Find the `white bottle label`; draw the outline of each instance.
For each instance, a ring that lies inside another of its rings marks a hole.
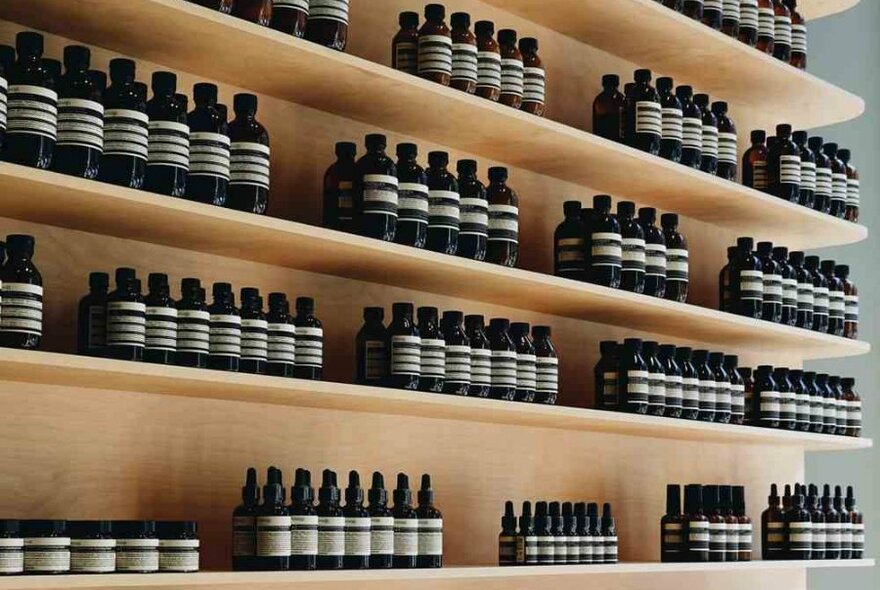
[[[803,24],[792,24],[791,29],[791,37],[792,51],[806,55],[808,51],[807,32],[807,27]]]
[[[801,161],[801,191],[810,191],[815,192],[816,188],[816,166],[815,162]]]
[[[210,132],[192,132],[190,136],[189,161],[190,161],[189,176],[213,176],[228,180],[230,176],[230,140],[228,136],[222,134]]]
[[[477,88],[487,88],[501,90],[502,73],[501,58],[499,53],[492,51],[478,51],[478,79]]]
[[[104,114],[104,156],[124,156],[131,157],[146,161],[148,157],[149,131],[149,120],[146,113],[125,109],[108,109]]]
[[[518,232],[519,224],[518,207],[510,205],[500,205],[490,204],[488,207],[488,241],[500,241],[518,243]]]
[[[532,391],[536,391],[537,385],[536,365],[537,361],[535,354],[518,354],[516,356],[517,360],[516,379],[516,386],[518,390]]]
[[[451,75],[453,81],[460,81],[476,83],[478,78],[478,54],[476,45],[468,43],[456,43],[452,45],[452,64]]]
[[[0,75],[0,130],[5,131],[7,125],[8,103],[8,84],[7,79]],[[0,573],[4,570],[0,569]]]
[[[737,163],[738,156],[737,137],[735,133],[723,132],[718,132],[718,161],[726,163],[733,164]]]
[[[362,179],[363,215],[381,215],[396,218],[398,214],[398,181],[395,176],[372,174],[365,174]]]
[[[472,385],[476,386],[487,387],[491,385],[491,351],[487,349],[475,349],[471,348],[471,373]]]
[[[469,235],[488,236],[489,230],[489,207],[485,199],[477,198],[462,198],[460,201],[460,235]]]
[[[285,557],[291,555],[291,516],[257,516],[256,521],[256,541],[257,557]]]
[[[667,253],[665,244],[658,244],[646,243],[645,249],[646,255],[646,276],[660,276],[665,277],[667,268]]]
[[[814,302],[814,288],[812,283],[797,283],[797,301],[798,311],[804,312],[813,310]]]
[[[189,164],[189,128],[186,124],[172,121],[149,121],[148,157],[147,166],[166,166],[188,170]]]
[[[318,516],[314,515],[294,515],[290,517],[291,521],[290,538],[291,536],[291,556],[316,556],[318,553]]]
[[[398,190],[398,223],[404,222],[428,224],[429,204],[429,194],[428,187],[424,185],[413,183],[399,183]]]
[[[349,21],[349,0],[309,0],[309,15],[308,20],[329,20],[339,22],[347,25]]]
[[[159,570],[159,539],[117,539],[116,558],[116,572],[154,572]]]
[[[358,517],[354,518],[348,517],[344,519],[344,554],[347,556],[355,556],[366,557],[371,554],[371,519],[368,517]]]
[[[252,516],[235,516],[233,519],[233,532],[232,553],[234,557],[253,557],[256,553],[256,519]]]
[[[491,353],[491,387],[516,388],[517,358],[516,351],[497,351],[493,350]]]
[[[144,348],[146,340],[146,305],[138,302],[107,302],[107,346],[127,346]]]
[[[738,21],[740,20],[740,0],[723,0],[723,17],[725,21],[729,20]]]
[[[269,363],[295,364],[296,356],[296,329],[294,325],[289,323],[268,323],[267,352],[267,359]]]
[[[760,408],[760,417],[761,421],[775,421],[779,420],[782,406],[781,401],[782,396],[780,392],[767,390],[759,392]]]
[[[645,274],[646,262],[646,245],[644,239],[636,238],[622,238],[622,268],[623,272],[632,272],[641,274]]]
[[[216,314],[210,314],[210,321],[209,346],[209,354],[213,356],[224,356],[240,358],[241,354],[241,317],[236,315]]]
[[[671,108],[661,108],[662,120],[662,140],[683,141],[683,114],[681,109]]]
[[[816,172],[816,187],[815,191],[817,195],[825,196],[830,198],[833,192],[833,186],[832,173],[830,168],[822,167],[817,167]]]
[[[758,0],[741,0],[739,4],[740,14],[740,30],[744,29],[757,30],[759,25]]]
[[[58,100],[58,113],[57,146],[77,146],[93,149],[101,152],[103,148],[104,107],[99,103],[91,100],[71,98],[66,98]]]
[[[41,136],[54,141],[57,135],[57,95],[55,91],[43,87],[27,85],[9,85],[8,90],[8,111],[7,134],[27,134]]]
[[[160,540],[159,545],[159,572],[179,572],[183,573],[192,572],[197,572],[199,569],[199,549],[200,543],[198,539],[172,539],[168,540]]]
[[[419,526],[419,520],[413,519],[400,519],[394,518],[394,549],[393,553],[395,556],[408,557],[418,556],[419,552],[419,536],[418,532]]]
[[[686,283],[689,281],[689,254],[687,249],[667,249],[667,281],[676,281]]]
[[[769,186],[768,182],[767,163],[765,160],[760,160],[753,163],[753,175],[752,188],[759,190],[766,190]]]
[[[762,301],[764,288],[763,277],[762,271],[748,270],[744,270],[740,272],[740,298],[743,300],[751,300]]]
[[[370,340],[364,342],[365,379],[372,381],[377,381],[385,376],[388,359],[388,353],[386,343],[383,341]]]
[[[443,552],[443,519],[420,519],[418,522],[418,556],[442,556]]]
[[[759,38],[764,38],[775,39],[775,15],[773,7],[763,7],[758,9],[758,32]]]
[[[110,573],[116,570],[116,557],[115,553],[116,539],[71,539],[70,552],[70,571],[76,573]],[[4,548],[0,544],[0,556]]]
[[[261,361],[266,362],[268,359],[268,323],[262,319],[242,319],[241,324],[242,333],[241,340],[241,349],[242,359],[254,361]]]
[[[309,0],[273,0],[273,9],[294,9],[309,14]]]
[[[460,196],[457,192],[442,190],[429,190],[429,228],[459,230],[460,208]]]
[[[859,297],[852,295],[845,295],[844,298],[845,308],[844,317],[845,321],[858,324],[859,320]]]
[[[843,320],[845,317],[845,295],[843,291],[829,291],[829,312],[830,318]]]
[[[42,332],[43,306],[43,287],[39,285],[11,282],[4,282],[0,287],[0,301],[2,301],[2,308],[0,308],[0,332],[10,332],[41,336]]]
[[[703,129],[701,118],[686,117],[683,118],[682,133],[682,144],[684,149],[690,149],[698,151],[702,151],[703,145]]]
[[[776,45],[786,45],[791,46],[792,42],[792,22],[790,16],[778,15],[774,15],[774,37]]]
[[[702,155],[707,157],[716,158],[718,157],[719,142],[719,133],[717,127],[709,125],[703,125],[702,142]]]
[[[208,354],[210,349],[210,315],[208,311],[192,310],[178,310],[178,318],[177,347],[179,352],[197,353]]]
[[[371,517],[371,555],[393,555],[394,551],[394,529],[395,519],[392,517]]]
[[[445,341],[440,339],[421,338],[421,375],[425,377],[445,379],[445,366],[446,362],[445,355]]]
[[[847,179],[847,192],[846,205],[852,207],[859,207],[860,203],[860,181],[857,179]]]
[[[401,42],[394,45],[395,55],[395,62],[397,70],[414,75],[418,75],[418,44],[411,42]]]
[[[620,233],[604,232],[593,232],[591,238],[591,265],[594,267],[615,267],[620,268],[622,265],[622,239]]]
[[[318,556],[345,556],[345,518],[341,517],[328,517],[318,516]]]
[[[800,156],[794,155],[782,155],[780,158],[780,183],[785,184],[792,184],[801,185],[801,160]]]
[[[782,276],[778,274],[773,274],[763,273],[763,301],[766,303],[781,304],[783,297],[783,291]],[[743,286],[743,290],[745,290],[745,286]]]
[[[270,190],[270,147],[254,142],[233,142],[230,147],[230,185],[248,185]]]
[[[418,71],[419,75],[451,75],[453,67],[453,45],[450,37],[446,35],[419,35],[418,46]]]
[[[537,392],[545,395],[545,396],[554,398],[558,392],[558,358],[552,357],[538,357],[536,364]]]
[[[665,373],[653,373],[649,372],[649,387],[648,402],[649,406],[664,406],[666,395]]]
[[[23,538],[0,538],[0,574],[21,574],[24,570],[24,557],[23,550],[24,542]]]
[[[501,58],[501,93],[504,94],[522,97],[524,92],[524,65],[522,59],[510,58]]]
[[[406,375],[419,376],[421,373],[421,338],[417,336],[396,335],[391,337],[391,375]]]
[[[296,367],[317,368],[323,368],[323,328],[303,327],[297,326],[295,334],[296,340],[295,349]]]
[[[636,133],[655,135],[659,137],[662,136],[662,111],[660,103],[649,101],[637,101],[635,107],[635,113],[636,117],[635,126]]]
[[[632,403],[647,404],[649,399],[650,391],[650,377],[648,371],[635,370],[627,371],[627,381],[626,402]]]
[[[145,348],[151,350],[169,351],[174,352],[177,348],[177,328],[178,314],[176,309],[167,307],[159,307],[147,306],[146,311],[145,334]]]
[[[524,91],[523,98],[525,102],[545,104],[545,99],[546,93],[545,89],[546,85],[546,74],[544,68],[538,67],[524,67]]]
[[[832,173],[832,193],[831,200],[846,203],[848,189],[847,182],[847,178],[845,173]]]
[[[797,307],[798,293],[798,286],[796,278],[782,278],[783,286],[783,292],[782,296],[783,306],[789,308],[794,309]]]

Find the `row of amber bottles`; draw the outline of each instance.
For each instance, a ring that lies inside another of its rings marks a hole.
[[[136,81],[136,63],[120,57],[110,60],[110,86],[104,72],[89,69],[91,53],[88,47],[73,45],[64,48],[64,74],[60,62],[43,58],[43,36],[33,32],[18,33],[15,48],[0,45],[0,82],[9,82],[8,120],[0,122],[0,151],[6,161],[119,185],[261,214],[266,212],[269,188],[269,137],[256,118],[257,96],[237,93],[234,99],[235,120],[227,124],[227,108],[218,102],[218,86],[205,83],[195,84],[193,91],[195,108],[188,113],[189,98],[177,92],[177,77],[173,72],[156,71],[152,76],[153,97],[147,101],[147,85]]]
[[[807,35],[805,19],[798,10],[796,0],[655,0],[708,26],[759,50],[800,69],[805,69],[807,64]]]
[[[538,53],[538,40],[533,38],[522,38],[517,45],[517,32],[509,29],[498,30],[498,41],[494,40],[495,24],[489,21],[477,21],[474,28],[476,35],[470,30],[471,16],[463,11],[451,14],[451,28],[445,23],[446,9],[442,4],[428,4],[425,8],[425,23],[419,28],[419,15],[414,12],[402,12],[399,17],[400,30],[392,41],[392,64],[394,68],[455,89],[542,117],[545,111],[545,71]]]
[[[819,256],[805,256],[803,252],[790,252],[786,247],[776,247],[770,242],[759,242],[755,252],[753,238],[744,237],[737,239],[737,245],[728,249],[728,261],[719,276],[720,309],[740,315],[853,339],[858,339],[859,309],[859,289],[849,278],[850,269],[848,265],[839,265],[833,260],[820,260]]]
[[[355,143],[341,142],[336,145],[337,162],[330,167],[325,175],[323,225],[330,228],[442,253],[514,267],[518,258],[519,230],[519,196],[507,183],[509,174],[507,168],[495,167],[488,169],[489,183],[486,187],[477,177],[477,161],[460,159],[457,164],[457,177],[448,170],[449,156],[446,152],[429,152],[428,169],[423,169],[418,162],[418,147],[411,143],[397,144],[397,162],[386,154],[387,140],[385,136],[373,134],[366,137],[367,153],[358,160]]]
[[[681,302],[687,302],[689,281],[688,240],[678,232],[678,214],[663,214],[661,218],[662,229],[656,226],[656,210],[652,208],[640,208],[637,218],[634,202],[618,202],[616,215],[611,212],[611,197],[607,195],[595,195],[592,208],[583,208],[579,201],[566,201],[564,205],[565,220],[557,227],[554,237],[554,275]]]
[[[754,130],[751,134],[751,146],[743,156],[743,184],[812,209],[854,222],[858,222],[860,202],[860,179],[858,170],[850,163],[852,156],[850,149],[842,149],[835,143],[825,143],[822,137],[808,137],[807,131],[797,131],[793,133],[791,125],[781,124],[776,127],[776,136],[767,137],[766,131]]]
[[[349,0],[189,0],[195,3],[264,26],[269,26],[276,30],[340,51],[344,51],[347,43],[349,24]]]
[[[708,94],[694,94],[692,86],[678,86],[673,94],[674,82],[670,77],[658,77],[656,90],[651,84],[652,76],[650,69],[635,70],[633,83],[626,84],[623,95],[619,90],[620,76],[610,74],[602,77],[603,90],[593,102],[593,132],[602,137],[626,144],[632,147],[732,181],[736,181],[738,154],[736,126],[729,116],[727,102],[711,102]]]

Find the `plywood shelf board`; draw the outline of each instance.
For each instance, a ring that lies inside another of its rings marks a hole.
[[[624,327],[715,344],[727,350],[746,348],[785,351],[804,358],[825,358],[863,354],[871,349],[866,343],[763,322],[692,305],[680,304],[533,272],[481,263],[278,219],[254,215],[7,164],[0,164],[0,185],[5,193],[0,215],[35,222],[354,279],[397,286]]]
[[[799,10],[808,21],[809,26],[809,20],[830,16],[844,12],[856,6],[860,0],[801,0],[798,4]]]
[[[142,58],[415,137],[422,137],[439,144],[648,205],[761,238],[786,243],[791,248],[828,246],[857,242],[867,237],[867,229],[780,200],[754,190],[657,158],[556,122],[535,117],[419,79],[357,57],[333,51],[178,0],[143,0],[136,5],[108,0],[81,0],[75,3],[36,0],[25,7],[18,3],[0,3],[0,17]],[[220,60],[229,46],[236,46],[236,55]],[[555,209],[558,198],[548,200]],[[155,42],[159,29],[162,41]]]
[[[754,116],[752,123],[767,129],[781,122],[790,122],[797,128],[809,128],[854,119],[864,112],[865,104],[862,99],[808,73],[795,68],[668,8],[653,0],[555,0],[550,11],[546,0],[483,0],[493,5],[608,52],[655,70],[736,105],[733,115],[746,109]]]
[[[841,437],[769,430],[750,427],[675,420],[578,408],[524,404],[369,387],[337,383],[296,380],[110,360],[35,351],[0,350],[0,380],[91,389],[118,390],[195,398],[409,416],[435,419],[617,434],[649,438],[789,447],[819,451],[863,449],[872,447],[871,439]]]

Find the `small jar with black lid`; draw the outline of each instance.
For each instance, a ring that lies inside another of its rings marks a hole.
[[[0,520],[0,576],[9,575],[17,575],[22,574],[24,569],[23,560],[23,552],[24,540],[22,536],[19,520],[5,519],[7,520]]]
[[[163,521],[156,524],[159,538],[159,572],[191,573],[199,571],[199,555],[200,543],[198,533],[198,523],[194,521]]]
[[[70,538],[67,532],[67,523],[63,520],[26,520],[21,522],[21,532],[24,539],[24,573],[29,574],[63,574],[70,572]]]
[[[86,573],[90,574],[113,573],[116,567],[116,542],[112,535],[111,521],[69,521],[68,528],[71,540],[70,549],[71,558],[70,563],[70,569],[72,573]]]
[[[156,533],[156,521],[113,521],[113,531],[117,541],[117,551],[116,568],[118,573],[153,573],[159,571],[159,540]]]

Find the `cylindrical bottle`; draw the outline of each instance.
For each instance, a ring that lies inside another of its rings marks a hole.
[[[832,260],[822,260],[820,267],[821,272],[827,282],[829,291],[829,314],[828,333],[837,336],[844,336],[845,323],[846,297],[844,283],[835,273],[836,262]]]
[[[744,424],[753,425],[757,423],[755,403],[755,393],[754,389],[755,385],[754,376],[751,368],[740,367],[736,370],[743,381],[745,401]]]
[[[795,268],[788,262],[789,254],[788,248],[782,247],[775,247],[772,252],[772,256],[777,265],[782,281],[782,314],[781,323],[788,326],[795,326],[797,319],[797,309],[798,283]]]
[[[450,86],[469,94],[475,94],[478,80],[478,52],[476,36],[470,31],[471,19],[470,14],[463,12],[454,12],[451,17],[452,62]]]
[[[773,54],[775,41],[775,21],[774,0],[757,0],[758,10],[758,30],[756,46],[759,51],[769,54]]]
[[[314,490],[311,484],[311,472],[303,469],[297,469],[295,473],[295,481],[291,491],[291,503],[289,510],[291,521],[291,529],[290,533],[291,541],[290,570],[315,570],[317,566],[318,544],[318,518],[314,505]]]
[[[698,106],[694,102],[693,88],[689,86],[677,86],[676,95],[681,105],[683,114],[682,125],[682,150],[680,162],[687,167],[699,169],[701,162],[703,146],[703,129],[702,114]]]
[[[528,113],[543,117],[545,112],[546,104],[546,73],[541,59],[538,54],[538,40],[534,38],[522,38],[519,42],[519,48],[523,57],[524,69],[524,84],[522,110]]]
[[[99,180],[113,184],[131,188],[142,188],[148,154],[149,119],[146,113],[146,106],[135,85],[135,61],[122,58],[116,58],[110,61],[109,67],[111,83],[104,94],[104,148],[99,167]]]
[[[291,545],[291,519],[288,507],[284,505],[284,490],[281,471],[271,466],[268,471],[266,483],[263,487],[263,502],[256,510],[256,556],[253,561],[255,570],[272,571],[281,571],[289,569],[292,550]]]
[[[116,573],[133,573],[144,574],[159,572],[159,540],[156,533],[156,521],[112,521],[112,531],[116,541]]]
[[[737,140],[737,131],[735,125],[728,115],[728,106],[726,102],[719,101],[712,104],[712,111],[718,122],[718,167],[716,175],[727,180],[735,181],[737,176],[738,159]]]
[[[656,209],[644,207],[638,210],[638,218],[645,237],[646,266],[644,294],[651,296],[661,298],[665,297],[667,273],[667,261],[666,238],[661,229],[656,226]]]
[[[659,93],[651,86],[652,75],[651,71],[646,69],[636,70],[634,77],[636,84],[633,89],[626,116],[627,126],[627,143],[632,147],[655,155],[659,155],[662,133],[662,110]]]
[[[840,149],[838,152],[838,157],[845,167],[847,178],[847,194],[844,218],[852,222],[857,223],[859,219],[860,197],[860,176],[858,170],[850,163],[852,156],[851,150],[847,149]]]
[[[64,48],[65,75],[60,79],[58,87],[58,116],[57,139],[53,161],[53,169],[59,172],[89,179],[96,179],[103,146],[104,107],[101,102],[101,88],[96,87],[89,74],[90,50],[84,46],[71,45]]]
[[[773,53],[774,57],[785,63],[789,63],[791,59],[792,47],[792,23],[791,12],[782,0],[773,0],[774,20],[774,38]]]
[[[364,492],[360,485],[360,478],[357,471],[349,471],[349,483],[344,493],[346,504],[343,510],[344,522],[344,552],[343,565],[345,569],[368,569],[371,555],[371,520],[369,511],[363,506],[364,498]]]
[[[457,179],[447,169],[449,158],[448,153],[436,151],[429,153],[429,167],[427,171],[427,183],[429,190],[429,211],[426,246],[428,250],[452,255],[456,255],[460,226],[460,197]]]
[[[385,135],[371,134],[366,137],[366,153],[357,163],[357,180],[355,184],[355,206],[359,222],[359,234],[386,241],[394,241],[398,217],[399,185],[395,163],[385,153],[387,142]]]
[[[322,474],[322,484],[318,491],[319,502],[316,511],[318,518],[318,541],[317,570],[337,570],[343,568],[345,551],[345,519],[340,503],[340,491],[337,485],[337,474],[329,469],[325,469]]]
[[[780,413],[779,428],[783,430],[795,430],[797,426],[797,402],[796,393],[792,384],[789,378],[789,369],[780,367],[776,367],[773,372],[773,379],[776,384],[776,388],[780,396]]]
[[[418,248],[424,248],[427,238],[427,233],[429,209],[429,195],[426,173],[416,161],[418,154],[418,147],[412,143],[402,143],[397,145],[398,162],[396,166],[398,185],[398,213],[396,229],[394,239],[396,243],[412,246]]]
[[[737,314],[757,319],[762,318],[764,297],[763,268],[760,259],[753,255],[752,248],[754,243],[751,238],[738,238],[736,254],[731,264],[731,292],[733,307],[732,311]]]
[[[593,199],[593,212],[590,227],[590,258],[589,279],[592,283],[616,289],[620,287],[622,264],[622,240],[619,222],[611,212],[611,197],[607,195],[596,195]]]
[[[617,219],[619,223],[622,240],[622,263],[620,288],[636,293],[643,293],[645,288],[646,246],[644,232],[640,224],[635,219],[635,203],[627,201],[620,201],[617,206]]]
[[[703,489],[701,485],[692,484],[685,486],[684,521],[684,536],[685,548],[684,561],[691,562],[709,562],[710,540],[709,520],[703,511]]]
[[[685,545],[684,534],[684,518],[681,512],[681,486],[669,484],[667,488],[666,501],[666,512],[661,521],[661,561],[665,563],[678,563],[684,560]]]
[[[217,86],[213,84],[200,83],[193,86],[193,96],[196,108],[187,115],[190,132],[189,170],[186,182],[186,197],[191,200],[224,207],[227,195],[230,172],[230,144],[227,121],[217,108]]]
[[[134,268],[118,268],[115,273],[116,289],[108,295],[106,316],[107,320],[107,354],[112,358],[123,360],[142,361],[146,335],[146,307],[140,289],[140,281],[136,279]],[[4,291],[6,285],[4,280]]]
[[[418,13],[406,11],[399,14],[399,21],[400,29],[393,39],[392,44],[392,67],[397,70],[416,75],[418,74],[418,40],[419,18]]]
[[[862,559],[864,554],[865,536],[864,514],[857,508],[852,486],[847,486],[847,493],[844,506],[849,514],[850,518],[852,533],[851,559]]]
[[[616,412],[621,409],[620,404],[619,355],[619,345],[614,341],[601,341],[600,346],[600,358],[594,369],[594,408]]]
[[[268,330],[267,361],[266,373],[270,375],[282,377],[293,377],[296,357],[296,329],[293,319],[290,314],[290,306],[285,293],[270,293],[268,303],[267,326]]]
[[[659,155],[666,159],[676,162],[681,161],[683,134],[683,108],[681,102],[673,92],[674,82],[671,77],[662,77],[657,79],[657,90],[660,98],[662,121],[661,143]]]
[[[776,483],[772,484],[770,494],[768,498],[768,507],[762,514],[761,520],[762,550],[762,560],[781,560],[786,558],[785,535],[785,514],[780,508],[780,500]]]
[[[709,352],[706,350],[694,350],[692,354],[692,361],[697,377],[699,385],[699,396],[698,405],[699,409],[698,420],[708,422],[713,422],[716,416],[717,402],[717,390],[715,382],[715,375],[712,369],[709,365]]]
[[[305,36],[307,21],[309,13],[309,0],[273,0],[270,25],[273,29],[290,34],[298,38],[302,38]]]
[[[484,317],[477,315],[467,315],[465,319],[465,326],[471,350],[471,385],[468,392],[469,396],[482,398],[489,397],[491,382],[491,344],[484,330]]]
[[[603,138],[623,143],[626,137],[626,129],[625,125],[627,104],[625,96],[618,90],[620,82],[619,76],[615,74],[607,74],[602,77],[602,91],[594,100],[592,110],[592,132]]]
[[[795,397],[796,407],[796,424],[795,429],[802,432],[810,432],[810,416],[811,412],[810,399],[810,392],[803,378],[803,371],[798,369],[791,369],[788,376]]]
[[[661,345],[659,348],[658,359],[663,367],[665,374],[665,409],[664,416],[672,418],[681,418],[683,411],[683,380],[682,371],[676,360],[676,347],[673,345]]]
[[[703,12],[702,21],[704,25],[716,30],[720,30],[722,25],[723,13],[723,4],[722,0],[703,0]]]
[[[440,4],[426,4],[425,9],[425,22],[419,30],[418,43],[418,75],[423,78],[446,86],[450,85],[453,66],[453,45],[450,30],[445,22],[446,14],[445,7]]]
[[[94,272],[89,274],[89,284],[90,292],[79,301],[78,312],[77,354],[97,357],[106,356],[106,303],[108,291],[109,277],[105,272]]]
[[[630,413],[641,414],[647,414],[650,389],[650,379],[648,366],[641,355],[643,343],[641,339],[625,339],[623,346],[618,373],[619,377],[619,387],[621,408]]]
[[[819,267],[820,260],[818,256],[808,256],[803,260],[805,261],[804,268],[809,272],[813,279],[814,306],[813,307],[813,319],[812,330],[824,333],[828,332],[830,308],[830,293],[828,280]]]
[[[512,323],[509,332],[512,340],[516,347],[517,358],[516,379],[516,401],[531,403],[535,401],[537,385],[536,365],[537,361],[534,344],[529,336],[531,326],[527,323]]]
[[[478,79],[476,89],[476,96],[498,102],[500,98],[502,83],[502,69],[499,45],[494,39],[495,29],[494,23],[490,21],[479,21],[475,23],[478,52]]]
[[[708,519],[709,539],[709,562],[725,562],[727,557],[727,546],[728,542],[727,538],[728,530],[726,519],[722,512],[719,486],[715,485],[708,485],[703,487],[703,492],[705,511]]]
[[[443,515],[434,505],[435,494],[432,488],[430,474],[423,474],[421,480],[421,486],[417,494],[418,502],[417,512],[418,520],[418,554],[417,567],[422,568],[441,568],[443,561]]]
[[[734,38],[738,38],[739,32],[741,14],[740,7],[740,0],[723,0],[722,4],[723,6],[721,30],[724,34]]]
[[[514,511],[513,502],[507,501],[505,504],[505,511],[501,521],[501,532],[499,535],[499,555],[498,566],[512,566],[517,565],[517,520]]]
[[[766,139],[766,133],[762,130],[755,130],[751,132],[751,147],[743,154],[742,163],[743,184],[756,190],[767,192],[769,188],[768,179],[768,150],[764,144]]]
[[[732,291],[733,285],[732,273],[733,269],[733,260],[737,252],[737,246],[727,247],[727,264],[724,265],[719,273],[719,310],[732,313],[734,308]]]
[[[489,398],[511,401],[516,400],[516,376],[517,360],[516,347],[509,334],[510,323],[508,319],[498,318],[492,318],[487,335],[491,344],[491,384]]]
[[[524,89],[524,64],[522,54],[517,46],[517,35],[516,31],[509,29],[498,30],[498,41],[501,60],[501,90],[499,100],[501,104],[517,109],[522,108]]]
[[[792,507],[786,515],[786,543],[788,551],[788,560],[811,560],[813,539],[812,532],[812,514],[804,508],[805,500],[803,494],[795,494],[792,499]]]
[[[761,265],[763,286],[762,317],[765,321],[776,323],[782,322],[783,308],[783,284],[782,269],[772,255],[773,246],[772,242],[758,242],[757,247],[757,256]]]
[[[324,176],[323,187],[323,226],[329,228],[352,233],[356,232],[355,219],[355,183],[358,178],[358,168],[355,160],[357,148],[356,144],[351,142],[338,142],[335,147],[337,161],[328,168]]]
[[[23,31],[16,34],[16,48],[18,59],[12,66],[8,78],[7,125],[3,159],[12,163],[44,169],[50,168],[56,143],[58,119],[58,97],[55,84],[42,59],[44,44],[43,35],[30,31]]]
[[[697,420],[699,417],[699,401],[700,397],[699,378],[696,369],[692,363],[692,349],[688,347],[676,347],[676,361],[681,370],[682,376],[682,403],[683,409],[681,417],[688,420]]]
[[[517,262],[519,250],[519,198],[515,190],[507,185],[508,175],[508,169],[503,167],[491,167],[488,172],[490,182],[486,192],[488,204],[488,235],[486,256],[485,261],[508,267],[515,267]]]
[[[296,329],[295,334],[296,338],[295,363],[294,376],[301,379],[314,380],[323,380],[323,324],[315,315],[315,300],[310,297],[298,297],[295,302],[296,316],[294,321]]]
[[[486,193],[486,187],[477,179],[477,162],[473,160],[459,160],[457,166],[460,195],[460,227],[457,252],[458,256],[465,258],[483,261],[486,256],[489,228],[489,206]]]
[[[384,482],[384,476],[379,472],[374,472],[372,476],[372,485],[368,492],[369,510],[371,525],[371,545],[369,565],[370,569],[388,569],[392,567],[395,541],[394,534],[394,526],[395,522],[392,512],[388,507],[388,495]]]
[[[181,281],[181,297],[177,307],[178,314],[176,363],[181,366],[203,368],[207,367],[207,361],[210,348],[210,314],[206,305],[204,291],[201,287],[198,279],[186,278]]]
[[[440,325],[445,346],[445,378],[443,392],[448,394],[461,395],[468,395],[471,384],[471,349],[468,336],[465,332],[463,324],[463,313],[458,311],[444,311]]]
[[[812,329],[813,323],[814,299],[814,280],[812,274],[804,266],[804,261],[805,257],[803,252],[791,252],[789,258],[797,284],[797,314],[795,324],[798,328]]]
[[[803,380],[806,392],[808,396],[810,408],[810,432],[821,433],[824,429],[824,399],[817,383],[817,377],[816,372],[812,371],[803,372]]]
[[[256,119],[258,102],[255,94],[235,94],[234,103],[235,119],[229,123],[228,129],[231,143],[230,176],[226,206],[231,209],[259,214],[267,214],[270,185],[270,147],[269,136],[266,130]]]
[[[397,477],[397,486],[393,492],[394,506],[393,510],[394,524],[394,539],[393,568],[398,569],[407,569],[416,568],[418,563],[419,539],[418,531],[419,517],[412,505],[412,493],[409,487],[409,480],[407,474],[399,473]]]
[[[747,45],[754,47],[757,43],[759,24],[759,4],[758,0],[739,0],[740,17],[738,39]]]
[[[340,51],[344,51],[347,44],[349,28],[349,0],[310,0],[306,34],[308,40],[323,46]]]
[[[658,358],[658,352],[659,344],[654,341],[644,341],[642,345],[642,350],[641,355],[646,365],[648,373],[648,403],[647,411],[648,415],[659,416],[664,416],[666,409],[665,403],[666,397],[666,389],[665,368]]]
[[[8,45],[0,45],[0,152],[4,150],[7,125],[7,120],[8,82],[12,67],[15,61],[15,48]],[[10,527],[17,527],[17,521],[10,520]],[[10,569],[16,569],[16,566]],[[11,534],[19,534],[16,532]]]
[[[802,205],[811,209],[814,208],[816,187],[816,160],[815,155],[807,146],[808,137],[806,131],[797,131],[792,134],[792,139],[798,148],[801,159],[801,178],[799,202]]]
[[[146,108],[149,119],[149,149],[144,188],[149,191],[170,196],[183,197],[185,193],[186,179],[189,167],[189,129],[185,107],[176,100],[177,76],[170,72],[158,71],[153,73],[152,80],[153,98],[147,102]]]
[[[782,395],[773,373],[773,366],[761,365],[756,369],[753,397],[755,424],[767,428],[779,428],[783,403]]]
[[[241,293],[241,356],[240,371],[245,373],[258,374],[263,374],[267,373],[268,355],[268,321],[263,309],[263,299],[256,288],[242,288]]]
[[[797,9],[797,0],[784,0],[785,6],[789,9],[791,16],[791,53],[789,62],[791,65],[800,69],[806,69],[807,65],[808,46],[806,21],[801,13]]]
[[[694,97],[694,103],[700,109],[702,121],[702,150],[699,168],[704,172],[715,175],[718,169],[719,149],[719,123],[717,118],[709,107],[710,99],[709,95],[705,94],[696,94]]]
[[[800,201],[801,178],[801,157],[800,148],[791,140],[792,131],[791,126],[786,124],[777,125],[777,140],[768,157],[768,165],[770,192],[781,199],[796,203]]]
[[[823,150],[824,140],[820,137],[810,137],[808,140],[808,146],[813,156],[816,166],[816,187],[815,191],[813,209],[821,212],[830,213],[830,204],[833,192],[833,180],[830,159],[825,155]]]
[[[170,365],[175,363],[178,334],[178,315],[176,302],[171,298],[167,275],[159,273],[151,273],[148,278],[149,293],[144,300],[146,307],[145,342],[144,360],[153,363]]]
[[[564,218],[563,222],[556,228],[554,236],[554,275],[579,281],[585,281],[587,277],[585,265],[585,252],[584,227],[580,219],[582,204],[578,201],[566,201],[563,206]],[[641,231],[639,227],[630,220],[630,223]],[[644,257],[644,247],[642,247],[642,254]],[[620,211],[620,204],[617,210]]]
[[[676,302],[683,303],[687,301],[689,289],[689,258],[687,237],[678,232],[679,218],[677,214],[666,213],[661,216],[661,223],[666,244],[667,268],[665,298]]]
[[[388,374],[389,353],[388,348],[388,332],[384,325],[384,309],[380,307],[366,307],[363,313],[364,324],[356,337],[356,354],[357,358],[356,373],[356,383],[365,385],[380,386],[387,382]]]
[[[419,331],[413,321],[413,305],[409,303],[395,303],[392,307],[392,321],[388,328],[389,337],[388,348],[390,352],[390,368],[388,380],[388,386],[393,388],[415,390],[419,388],[419,384],[421,372],[421,340]]]
[[[711,352],[708,357],[708,363],[714,377],[715,389],[715,414],[714,421],[720,423],[730,423],[732,418],[733,395],[731,385],[731,378],[725,366],[724,359],[724,354],[720,352]]]
[[[239,370],[241,358],[241,315],[239,309],[235,305],[235,296],[230,283],[214,283],[212,290],[214,301],[208,308],[210,315],[210,330],[208,368],[235,372]]]
[[[558,393],[558,381],[559,361],[556,349],[551,339],[552,329],[548,326],[533,326],[532,335],[536,357],[536,390],[535,403],[555,405]]]
[[[825,155],[830,161],[832,181],[832,190],[829,215],[840,218],[844,218],[845,214],[847,197],[848,185],[847,173],[845,164],[838,158],[838,144],[834,143],[825,143],[823,147],[823,151]]]
[[[445,344],[438,320],[438,311],[436,307],[419,307],[417,311],[418,323],[418,329],[421,340],[420,347],[421,368],[419,386],[420,391],[439,393],[443,390],[445,375]]]

